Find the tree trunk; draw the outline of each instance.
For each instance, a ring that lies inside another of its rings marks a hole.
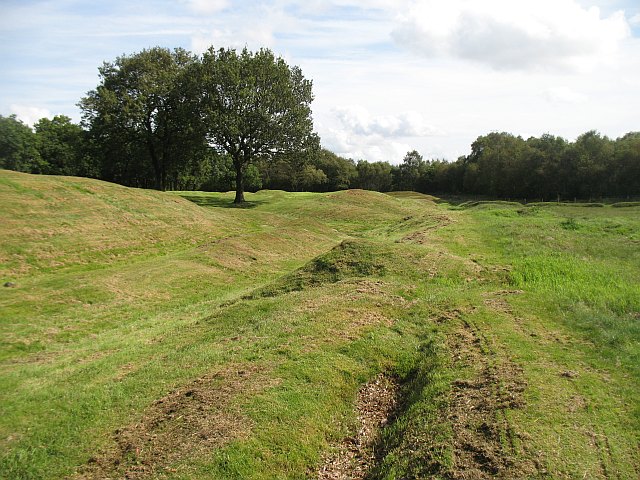
[[[163,191],[165,190],[165,180],[163,177],[162,167],[156,151],[152,141],[148,140],[147,144],[153,167],[154,171],[155,188],[158,190]]]
[[[234,201],[235,204],[240,204],[245,202],[244,193],[244,184],[242,163],[238,162],[233,162],[236,170],[236,195]]]

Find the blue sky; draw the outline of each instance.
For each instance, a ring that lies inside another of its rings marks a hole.
[[[313,80],[316,100],[313,105],[316,128],[325,147],[347,157],[400,162],[407,151],[416,148],[426,157],[454,159],[467,152],[477,135],[504,130],[527,137],[548,132],[572,138],[592,128],[612,137],[640,129],[640,2],[633,0],[316,0],[298,1],[168,0],[160,1],[0,0],[0,115],[15,114],[29,124],[41,117],[64,113],[79,122],[78,100],[98,84],[97,67],[104,62],[154,46],[181,47],[200,53],[208,47],[267,47],[301,68],[306,77]]]

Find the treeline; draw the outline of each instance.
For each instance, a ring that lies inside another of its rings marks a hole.
[[[593,199],[605,197],[627,197],[640,195],[640,132],[631,132],[613,141],[593,130],[580,135],[574,142],[569,142],[563,138],[547,134],[526,139],[506,133],[492,133],[478,138],[471,146],[471,153],[446,166],[431,164],[432,171],[426,175],[422,189],[445,192],[458,192],[468,194],[479,194],[501,198],[538,199]]]
[[[0,115],[0,168],[29,173],[43,174],[80,176],[96,178],[100,178],[100,171],[98,163],[92,155],[88,133],[80,126],[73,123],[69,117],[63,116],[57,116],[52,119],[42,118],[31,128],[18,119],[13,115],[6,117]]]
[[[412,190],[425,193],[485,195],[496,198],[543,200],[640,196],[640,132],[632,132],[614,140],[593,131],[582,134],[573,142],[548,134],[527,139],[507,133],[492,133],[480,137],[472,144],[470,153],[452,162],[425,159],[416,151],[408,152],[401,164],[347,159],[321,148],[311,120],[312,83],[304,78],[298,67],[291,67],[265,49],[255,52],[211,48],[200,57],[182,49],[171,50],[158,47],[120,58],[99,68],[100,84],[79,102],[83,120],[78,126],[65,116],[40,119],[32,129],[14,116],[0,117],[0,168],[33,173],[71,175],[96,178],[135,187],[180,190],[236,190],[236,201],[243,201],[242,190],[275,189],[318,192],[357,188],[381,191]]]
[[[579,136],[574,143],[551,134],[525,139],[506,133],[492,133],[478,138],[471,146],[471,153],[452,162],[441,160],[426,160],[416,151],[408,152],[401,164],[346,159],[324,149],[300,159],[259,160],[245,169],[245,188],[253,192],[262,188],[322,192],[353,188],[381,191],[410,190],[426,193],[484,195],[497,198],[541,200],[595,199],[605,197],[634,197],[640,195],[640,132],[629,133],[615,140],[591,131]],[[114,169],[109,156],[95,154],[95,146],[88,132],[64,115],[38,121],[32,130],[14,116],[0,117],[0,167],[24,172],[92,177],[139,187],[154,187],[153,173],[140,171],[130,178],[112,176]],[[210,150],[207,155],[180,170],[168,183],[169,189],[224,191],[235,189],[236,173],[230,156]]]
[[[640,195],[640,132],[631,132],[613,141],[593,130],[580,135],[573,143],[561,137],[547,134],[526,139],[507,133],[492,133],[479,137],[471,146],[471,153],[452,162],[441,160],[426,160],[415,150],[407,153],[400,165],[381,162],[354,161],[342,158],[324,150],[310,161],[308,176],[302,176],[302,186],[304,190],[323,191],[345,188],[360,188],[379,191],[410,190],[426,193],[480,195],[496,198],[547,200],[595,199],[606,197],[635,197]],[[285,179],[292,178],[276,168],[274,176],[267,164],[260,169],[267,188],[297,189]]]
[[[52,119],[42,118],[31,128],[13,115],[6,117],[0,115],[0,168],[36,174],[66,175],[96,178],[135,187],[154,188],[156,183],[152,166],[131,154],[119,156],[100,149],[105,146],[94,138],[94,133],[73,122],[69,117],[59,115]],[[254,191],[264,188],[297,191],[312,191],[321,192],[355,188],[383,191],[393,190],[397,168],[386,162],[371,163],[346,159],[324,149],[317,149],[313,153],[293,158],[259,159],[244,169],[244,180],[247,190]],[[232,158],[211,148],[203,148],[191,161],[172,168],[166,179],[166,188],[173,190],[193,190],[226,191],[235,189],[236,173]],[[127,142],[122,138],[120,148],[128,148]]]

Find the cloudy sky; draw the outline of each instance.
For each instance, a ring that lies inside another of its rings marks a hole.
[[[154,46],[183,47],[199,54],[211,45],[218,47],[268,47],[302,69],[306,77],[314,80],[314,120],[324,146],[339,154],[356,159],[401,161],[407,151],[415,148],[428,158],[454,159],[467,152],[475,137],[493,131],[508,131],[526,138],[548,132],[571,139],[592,128],[613,138],[640,129],[640,0],[276,0],[266,1],[206,0],[0,0],[0,115],[15,114],[29,124],[41,117],[64,114],[79,122],[78,100],[98,83],[97,67],[104,62]]]

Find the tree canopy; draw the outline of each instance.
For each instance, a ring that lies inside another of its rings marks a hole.
[[[157,47],[132,55],[119,57],[112,63],[107,62],[99,69],[100,83],[96,89],[89,92],[79,105],[83,113],[83,121],[103,155],[111,157],[104,163],[103,176],[114,181],[142,186],[151,186],[163,190],[167,188],[169,182],[176,183],[180,170],[199,162],[205,157],[206,145],[199,114],[199,102],[196,78],[196,57],[182,49],[169,50]],[[153,183],[149,185],[148,178],[153,178]]]
[[[197,189],[236,190],[235,202],[244,202],[244,191],[262,188],[320,191],[360,188],[382,191],[413,190],[426,193],[483,195],[500,198],[547,200],[613,197],[629,198],[640,195],[640,132],[631,132],[614,140],[591,130],[571,141],[549,134],[525,139],[507,132],[493,132],[480,136],[471,144],[470,153],[452,162],[425,158],[416,150],[409,151],[400,164],[345,158],[321,147],[313,128],[311,105],[313,99],[312,84],[299,69],[267,49],[256,51],[211,48],[199,57],[185,50],[156,47],[106,62],[99,69],[99,85],[81,100],[82,124],[77,126],[67,117],[42,118],[32,129],[14,116],[0,117],[0,168],[36,173],[89,176],[136,187],[181,190]]]
[[[71,118],[59,114],[52,119],[42,118],[34,125],[36,144],[42,162],[43,173],[59,175],[65,175],[93,177],[98,174],[95,163],[89,154],[85,137],[86,133],[79,125],[72,123]]]
[[[43,169],[43,164],[36,146],[36,139],[33,131],[14,115],[7,117],[0,116],[0,168],[3,168],[23,172],[42,173]]]
[[[247,166],[259,159],[273,160],[294,155],[305,155],[319,147],[319,139],[313,132],[313,124],[310,105],[313,99],[312,82],[305,79],[299,67],[291,67],[281,58],[276,58],[270,50],[263,49],[253,53],[245,49],[239,53],[232,49],[215,50],[211,48],[202,56],[200,86],[202,90],[205,122],[208,140],[228,154],[232,159],[236,174],[236,203],[244,202],[244,173]]]

